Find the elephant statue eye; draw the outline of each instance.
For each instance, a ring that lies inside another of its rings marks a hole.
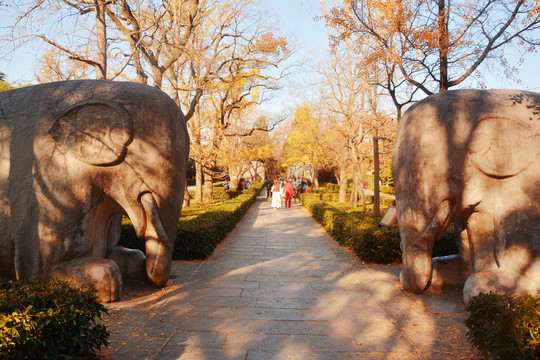
[[[116,144],[120,144],[122,145],[126,143],[129,139],[130,138],[126,138],[126,133],[123,127],[121,127],[121,124],[113,124],[113,126],[108,129],[109,135],[110,138],[112,143]]]

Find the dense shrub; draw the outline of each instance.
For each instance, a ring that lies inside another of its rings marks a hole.
[[[468,327],[467,337],[478,350],[481,356],[493,359],[518,359],[522,360],[529,359],[540,359],[540,299],[532,296],[514,296],[506,294],[496,294],[492,293],[486,294],[481,293],[477,296],[473,297],[466,308],[471,314],[464,324]]]
[[[326,189],[321,189],[318,194],[321,201],[327,202],[339,202],[339,192],[324,190]],[[378,199],[380,199],[380,204],[381,208],[387,208],[390,206],[395,205],[395,200],[392,198],[382,196]],[[373,204],[374,199],[374,195],[366,195],[366,204]],[[348,202],[351,194],[350,191],[346,193],[346,198]]]
[[[316,221],[320,223],[323,227],[338,243],[351,249],[362,261],[384,264],[401,262],[400,238],[397,223],[390,229],[378,226],[381,218],[362,212],[358,209],[352,209],[348,205],[324,199],[333,199],[330,194],[305,194],[301,196],[302,203]],[[453,239],[453,229],[451,228],[444,233],[442,240],[435,243],[434,256],[443,256],[457,253],[457,248]],[[391,202],[386,202],[386,208],[393,203],[393,198]],[[381,206],[383,211],[385,206]]]
[[[383,264],[399,262],[402,255],[400,247],[400,242],[399,231],[397,226],[390,228],[376,226],[359,231],[358,240],[352,243],[352,247],[355,253],[364,261],[372,263],[379,263]]]
[[[88,359],[97,358],[96,352],[102,346],[107,346],[109,334],[104,325],[96,324],[96,319],[106,312],[105,308],[97,302],[96,291],[86,288],[72,287],[66,282],[54,280],[49,282],[29,281],[22,281],[14,282],[0,279],[0,359],[55,359],[59,358],[80,359]]]
[[[321,190],[322,189],[328,189],[334,191],[338,191],[339,189],[339,185],[337,184],[325,182],[321,182],[319,185]]]
[[[395,188],[392,186],[386,186],[382,185],[384,186],[380,186],[380,192],[386,194],[390,194],[395,195]]]

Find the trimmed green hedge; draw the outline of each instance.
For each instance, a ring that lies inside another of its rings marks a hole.
[[[109,334],[104,325],[96,324],[96,320],[101,318],[102,313],[107,313],[105,307],[97,302],[96,292],[88,288],[73,287],[67,282],[55,280],[49,282],[31,281],[12,281],[0,279],[0,359],[55,359],[59,358],[76,359],[97,359],[96,351],[102,346],[107,346]]]
[[[311,214],[314,219],[321,224],[326,231],[341,245],[351,248],[360,259],[367,262],[372,262],[384,264],[395,263],[401,261],[401,253],[399,245],[399,233],[396,225],[390,229],[379,227],[380,218],[351,209],[347,205],[338,203],[331,203],[322,201],[319,194],[302,194],[301,199],[304,206]]]
[[[178,260],[186,260],[203,259],[211,255],[216,247],[236,225],[255,201],[263,186],[261,182],[252,182],[249,191],[225,191],[218,186],[214,186],[213,195],[214,202],[209,204],[195,204],[182,210],[174,244],[173,259]],[[119,245],[140,250],[145,252],[144,240],[137,238],[132,225],[128,218],[123,218],[122,231]]]
[[[225,191],[222,187],[218,187],[214,186],[213,193],[212,195],[213,201],[222,201],[232,199],[240,195],[245,192],[235,190]],[[195,191],[193,190],[188,190],[189,194],[192,200],[195,198]]]
[[[216,247],[236,225],[242,218],[256,200],[262,188],[262,183],[258,183],[252,182],[249,191],[245,192],[228,192],[240,194],[234,198],[213,206],[208,210],[195,217],[189,218],[181,217],[177,231],[173,254],[173,258],[179,260],[203,259],[211,255]]]
[[[339,202],[339,192],[327,191],[323,189],[316,194],[318,194],[321,200],[327,202]],[[390,206],[395,205],[395,200],[392,198],[380,196],[380,206],[383,208],[387,208]],[[374,195],[366,195],[366,204],[373,204],[374,199]],[[350,191],[346,195],[347,202],[350,197]]]
[[[339,192],[339,185],[337,184],[329,183],[323,182],[325,183],[320,183],[320,192],[327,190],[331,192]],[[395,195],[395,188],[392,186],[383,185],[381,186],[380,187],[380,192],[386,194]],[[348,184],[348,189],[350,194],[350,192],[351,184]]]
[[[346,204],[320,200],[328,198],[325,194],[301,194],[302,203],[316,221],[320,223],[327,232],[341,245],[350,248],[361,260],[372,263],[388,264],[401,262],[400,238],[397,223],[390,229],[378,225],[381,218],[363,212],[359,209],[352,209]],[[451,226],[444,234],[442,239],[435,243],[434,256],[443,256],[457,253],[457,248],[453,239],[453,230]]]
[[[480,356],[493,359],[518,359],[522,360],[529,359],[540,359],[540,299],[529,295],[525,296],[514,296],[506,294],[482,293],[471,299],[465,310],[470,312],[472,316],[463,322],[469,329],[467,336],[473,345],[478,349]]]

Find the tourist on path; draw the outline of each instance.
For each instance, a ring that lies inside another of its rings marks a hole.
[[[293,181],[289,178],[287,182],[284,187],[285,199],[285,207],[291,208],[291,201],[294,194],[294,188],[292,182]]]
[[[272,192],[272,185],[273,187],[272,180],[269,178],[271,177],[267,177],[265,184],[267,192],[267,201],[270,197]]]
[[[295,202],[297,202],[299,200],[300,196],[300,188],[301,184],[300,180],[295,177],[293,177],[293,183],[292,183],[294,188],[295,194]]]
[[[280,186],[278,180],[276,179],[272,188],[272,201],[271,206],[274,210],[277,208],[281,208],[281,195]]]

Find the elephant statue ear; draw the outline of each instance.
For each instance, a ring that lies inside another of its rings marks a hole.
[[[492,177],[501,178],[506,178],[516,175],[528,167],[535,159],[538,154],[536,143],[540,140],[540,135],[531,127],[516,120],[498,115],[491,115],[482,119],[477,123],[469,149],[469,155],[471,160],[479,170]]]
[[[127,152],[127,147],[133,139],[133,121],[129,112],[119,104],[106,102],[88,102],[75,105],[64,112],[52,125],[49,132],[57,142],[71,154],[80,160],[87,163],[100,166],[115,165],[123,161]]]

